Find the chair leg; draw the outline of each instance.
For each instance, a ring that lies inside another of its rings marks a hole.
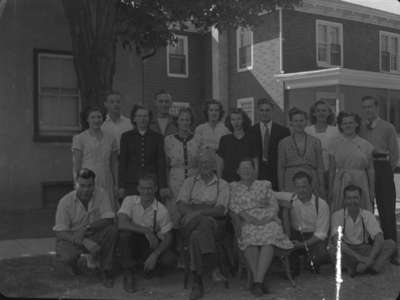
[[[293,287],[297,286],[296,285],[294,280],[292,276],[292,274],[290,268],[290,264],[289,257],[285,255],[286,256],[282,256],[281,259],[284,266],[286,275],[292,286]]]

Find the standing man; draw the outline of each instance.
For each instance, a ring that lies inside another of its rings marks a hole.
[[[360,202],[362,190],[359,186],[349,185],[344,188],[344,208],[333,213],[331,220],[331,244],[328,248],[333,261],[336,255],[336,245],[338,237],[338,227],[342,226],[343,231],[342,242],[342,263],[352,278],[357,274],[368,272],[375,274],[381,272],[385,264],[390,258],[395,250],[395,241],[388,239],[384,239],[382,231],[375,217],[370,211],[360,208]]]
[[[392,124],[378,117],[378,102],[376,98],[371,96],[366,96],[362,98],[362,107],[366,118],[360,130],[360,136],[369,141],[374,147],[373,155],[375,174],[375,186],[376,202],[385,239],[391,239],[397,243],[396,216],[395,214],[396,194],[393,172],[397,165],[399,157],[399,150],[395,128]],[[396,265],[400,265],[400,263],[397,250],[392,257],[391,262]]]
[[[107,110],[107,115],[103,124],[101,128],[104,132],[108,133],[115,138],[117,142],[118,152],[120,148],[120,140],[123,133],[132,129],[133,127],[130,119],[126,117],[121,114],[121,101],[122,95],[117,91],[110,91],[107,95],[104,105]]]
[[[299,171],[293,176],[293,180],[296,190],[294,196],[291,201],[290,218],[291,231],[290,237],[294,245],[294,250],[291,254],[290,258],[293,269],[295,275],[299,275],[300,265],[299,255],[306,255],[307,265],[312,267],[318,274],[320,265],[328,262],[329,258],[326,248],[326,239],[328,235],[330,214],[328,205],[324,199],[320,198],[312,193],[312,179],[310,175],[303,171]]]
[[[79,271],[77,265],[78,259],[82,253],[89,253],[95,258],[99,260],[102,273],[102,284],[107,287],[112,287],[114,282],[112,274],[113,260],[114,250],[118,236],[118,230],[114,223],[114,213],[109,201],[107,193],[101,188],[95,188],[95,172],[85,168],[78,171],[76,182],[77,182],[76,190],[69,193],[62,198],[57,207],[54,230],[56,234],[56,260],[64,264],[76,275]]]
[[[120,187],[119,191],[120,195],[124,196],[138,194],[137,188],[139,176],[146,173],[151,173],[156,174],[156,183],[160,188],[160,197],[169,191],[167,187],[166,172],[166,158],[164,152],[164,143],[163,136],[149,128],[150,118],[150,111],[146,108],[136,104],[131,113],[131,119],[136,128],[124,133],[121,138],[121,146],[119,160],[119,183]]]
[[[138,188],[140,196],[135,195],[126,197],[123,202],[118,214],[118,219],[120,234],[119,244],[121,251],[122,266],[124,270],[123,286],[126,291],[131,293],[136,291],[134,275],[135,273],[135,262],[142,262],[145,273],[148,279],[152,276],[157,267],[173,267],[177,262],[176,256],[172,251],[171,247],[173,239],[172,230],[173,226],[168,212],[164,205],[155,199],[155,195],[157,188],[153,175],[140,175]]]
[[[278,159],[278,143],[284,138],[290,135],[290,130],[287,128],[272,121],[271,115],[272,116],[274,105],[271,99],[262,98],[257,101],[260,122],[256,124],[250,129],[256,142],[255,146],[257,151],[259,164],[258,169],[258,179],[266,179],[270,181],[274,190],[277,191],[278,189],[277,163]]]
[[[172,103],[172,99],[171,95],[168,91],[164,90],[160,90],[160,91],[156,93],[155,98],[156,111],[156,115],[153,121],[150,125],[150,128],[154,131],[161,134],[161,135],[166,136],[177,133],[177,128],[170,114],[170,110]]]

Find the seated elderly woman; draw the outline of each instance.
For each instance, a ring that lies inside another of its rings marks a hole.
[[[239,163],[238,173],[240,177],[240,181],[231,183],[231,195],[230,206],[231,216],[235,227],[235,231],[238,239],[239,248],[244,251],[244,255],[252,274],[253,280],[251,290],[255,296],[261,296],[268,291],[264,281],[264,278],[272,260],[274,252],[274,246],[284,249],[289,249],[293,248],[293,244],[284,233],[278,215],[279,207],[272,191],[270,182],[263,180],[255,180],[255,167],[252,159],[244,159]]]
[[[213,275],[217,277],[222,275],[216,272],[218,263],[217,254],[217,242],[221,241],[226,235],[225,228],[226,227],[225,220],[229,198],[229,186],[227,182],[222,179],[217,177],[215,173],[216,166],[215,155],[211,152],[206,150],[200,154],[198,164],[199,174],[188,178],[184,182],[177,198],[177,206],[181,216],[180,221],[181,232],[185,243],[188,246],[190,259],[190,266],[193,276],[192,290],[190,294],[190,299],[193,300],[203,297],[204,291],[202,277],[206,270],[214,270]]]

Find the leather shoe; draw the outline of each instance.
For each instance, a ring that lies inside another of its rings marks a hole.
[[[264,293],[262,288],[262,284],[260,283],[254,283],[253,288],[251,291],[254,296],[257,297],[262,297]]]
[[[132,293],[136,292],[136,287],[134,273],[131,271],[125,271],[123,278],[123,287],[126,292],[131,293]]]
[[[103,271],[102,274],[102,283],[104,287],[108,288],[112,288],[114,284],[114,278],[111,272],[112,271]]]
[[[192,288],[189,297],[190,300],[196,300],[202,298],[204,295],[204,290],[201,277],[199,275],[199,278],[194,278],[192,285]]]
[[[267,284],[265,280],[264,281],[261,285],[262,292],[265,294],[268,294],[269,293],[269,289]]]

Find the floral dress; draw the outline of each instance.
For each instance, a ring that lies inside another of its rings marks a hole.
[[[168,135],[165,139],[164,148],[165,146],[165,152],[169,166],[169,178],[168,183],[172,193],[172,199],[166,203],[166,205],[170,213],[172,219],[175,223],[177,217],[176,199],[185,179],[197,174],[197,158],[199,150],[199,141],[191,135],[187,139],[183,139],[177,135]]]
[[[284,234],[278,214],[279,208],[278,204],[272,193],[271,184],[269,181],[261,180],[256,180],[249,187],[239,182],[233,182],[230,184],[231,190],[230,210],[237,214],[241,212],[245,212],[254,217],[260,220],[265,217],[272,217],[272,221],[263,225],[255,225],[243,222],[242,225],[241,236],[238,238],[239,248],[244,251],[248,246],[254,246],[273,245],[280,248],[287,249],[293,248],[293,244],[285,234]]]
[[[73,137],[72,150],[78,150],[82,152],[82,168],[87,168],[91,170],[96,174],[95,185],[104,189],[108,193],[110,201],[114,206],[114,193],[112,173],[110,161],[113,152],[118,152],[118,149],[116,139],[111,135],[103,131],[103,135],[101,139],[99,139],[89,134],[89,130],[86,130],[81,133]]]

